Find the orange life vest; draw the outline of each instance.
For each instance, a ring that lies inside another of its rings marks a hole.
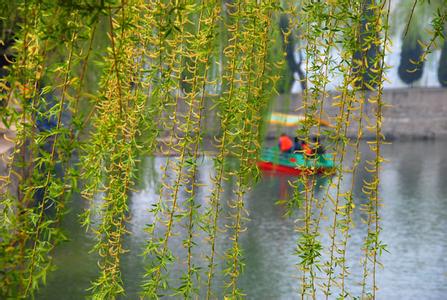
[[[289,151],[293,146],[294,145],[292,140],[287,136],[280,136],[279,141],[280,150],[283,152]]]
[[[311,148],[308,144],[304,143],[302,145],[303,150],[306,155],[312,155],[313,153],[312,149]]]

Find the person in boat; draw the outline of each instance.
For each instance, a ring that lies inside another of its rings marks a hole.
[[[311,147],[303,140],[301,140],[297,137],[295,137],[294,140],[294,153],[301,153],[307,155],[312,155],[313,153],[313,151]]]
[[[298,153],[302,152],[303,148],[302,150],[302,141],[297,137],[295,137],[294,140],[294,152],[297,153]]]
[[[314,154],[314,152],[312,148],[311,148],[309,144],[308,144],[304,141],[302,141],[301,144],[301,148],[302,148],[301,152],[305,155],[310,156]]]
[[[321,144],[317,136],[312,138],[312,143],[314,146],[312,150],[313,150],[313,154],[321,155],[325,153],[325,149],[324,148]]]
[[[290,137],[284,133],[282,133],[279,138],[279,143],[278,143],[280,151],[283,153],[292,153],[294,149],[294,144]]]

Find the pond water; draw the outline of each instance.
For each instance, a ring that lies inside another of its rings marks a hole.
[[[447,141],[408,141],[384,146],[383,156],[391,161],[383,165],[381,176],[381,194],[384,206],[380,209],[382,230],[381,239],[389,247],[380,259],[385,268],[378,268],[378,299],[447,299]],[[285,217],[286,208],[276,201],[287,199],[292,191],[288,184],[292,177],[264,175],[245,198],[245,205],[250,217],[246,224],[247,230],[242,234],[240,242],[245,254],[245,270],[238,283],[249,299],[299,299],[299,272],[296,266],[298,258],[294,253],[299,234],[295,230],[300,211],[295,211],[292,217]],[[57,269],[49,275],[46,285],[38,295],[38,299],[82,299],[89,293],[85,291],[97,273],[96,256],[88,253],[94,242],[94,237],[79,227],[77,216],[86,204],[77,197],[72,203],[72,209],[63,222],[70,240],[57,248],[53,255]],[[150,220],[148,209],[157,199],[157,186],[152,177],[158,173],[166,158],[144,159],[144,168],[137,191],[131,195],[129,229],[131,233],[125,240],[126,248],[131,251],[124,255],[122,261],[123,279],[128,299],[137,299],[145,262],[141,254],[147,238],[144,228]],[[353,215],[355,226],[352,230],[348,245],[348,260],[351,274],[347,282],[348,290],[355,296],[361,292],[361,247],[367,226],[362,222],[363,213],[356,209]],[[369,154],[365,155],[356,176],[354,191],[356,207],[366,201],[361,189],[361,181],[369,175],[362,169]],[[174,252],[179,258],[179,264],[172,267],[174,281],[182,275],[175,272],[180,269],[184,255],[181,245],[181,237],[186,230],[179,225],[175,230],[178,241],[173,243]],[[201,165],[198,176],[199,181],[210,184],[209,177],[213,175],[212,159],[206,158]],[[202,237],[197,237],[198,247],[196,255],[200,261],[207,249]],[[208,191],[204,188],[199,190],[198,201],[207,206]],[[225,248],[228,244],[229,233],[222,232],[219,239],[220,247]],[[330,179],[320,179],[317,197],[324,189]],[[351,175],[346,173],[342,186],[345,190],[351,183]],[[323,234],[322,243],[327,246],[327,234]],[[327,250],[323,254],[322,261],[327,260]],[[230,192],[225,192],[224,197],[230,198]],[[331,298],[336,299],[336,292]],[[215,298],[223,298],[218,294]]]

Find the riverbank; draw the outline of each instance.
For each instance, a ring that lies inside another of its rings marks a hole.
[[[407,88],[403,89],[388,89],[383,92],[383,100],[386,104],[383,113],[383,117],[382,132],[388,140],[403,139],[430,139],[447,138],[447,89],[441,88]],[[292,95],[280,95],[272,103],[272,111],[284,113],[300,113],[295,110],[303,105],[300,93]],[[207,103],[205,108],[206,112],[206,118],[203,123],[205,138],[211,142],[213,136],[218,135],[219,129],[219,121],[215,110],[211,110],[212,103]],[[15,135],[14,129],[7,129],[0,125],[0,155],[4,156],[13,146],[12,140]],[[325,117],[334,124],[338,113],[338,108],[332,105],[335,101],[336,93],[332,93],[330,97],[324,101],[324,107]],[[375,111],[373,105],[367,104],[363,106],[363,112],[369,119],[374,120]],[[267,138],[277,138],[279,132],[285,129],[275,126],[269,126],[267,133]],[[357,126],[356,122],[352,122],[347,135],[351,137],[357,136]],[[363,134],[363,138],[372,138],[374,134],[364,129]],[[289,134],[294,135],[295,128],[292,127],[287,129]],[[186,105],[180,105],[179,111],[186,111]],[[359,110],[354,113],[359,115]]]
[[[387,139],[428,139],[447,138],[447,88],[403,88],[401,89],[390,89],[384,90],[382,99],[386,105],[383,111],[383,117],[382,132]],[[293,112],[298,114],[297,108],[302,107],[302,98],[300,93],[295,95],[280,95],[272,105],[272,110],[276,112],[287,113]],[[324,117],[333,123],[338,114],[338,108],[332,105],[336,100],[337,93],[331,93],[329,97],[324,102]],[[375,120],[375,107],[367,102],[363,108],[363,114],[371,120]],[[357,136],[357,126],[356,122],[352,122],[347,135],[351,137]],[[269,128],[268,136],[272,137],[277,135],[278,129],[273,128]],[[363,138],[372,138],[374,134],[364,129],[363,134]],[[360,111],[354,111],[354,116],[358,115]]]

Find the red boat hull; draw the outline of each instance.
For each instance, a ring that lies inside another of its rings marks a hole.
[[[309,170],[311,169],[306,170],[280,165],[274,164],[270,162],[260,161],[258,161],[257,164],[260,169],[264,171],[268,171],[287,175],[292,175],[296,176],[300,175],[304,172],[308,173],[309,174],[319,174],[323,173],[328,170],[321,168],[314,170]]]

